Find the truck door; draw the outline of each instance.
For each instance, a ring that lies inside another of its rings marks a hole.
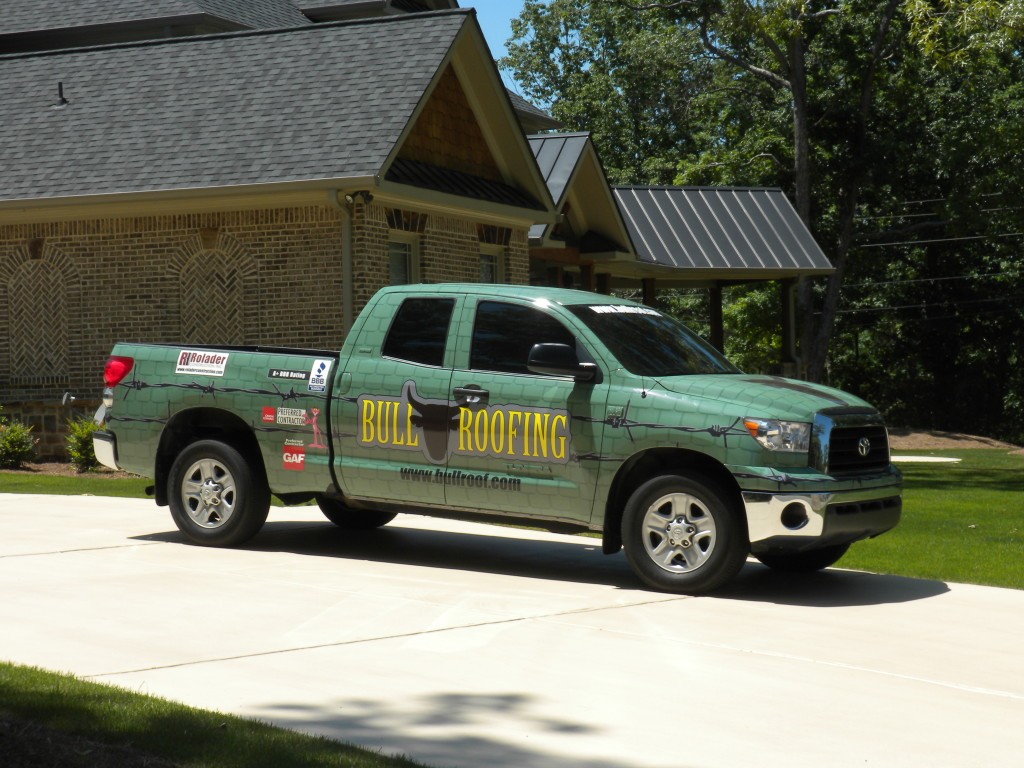
[[[393,318],[388,328],[367,326],[360,335],[343,376],[343,393],[336,407],[336,469],[347,495],[377,500],[423,504],[444,504],[443,484],[451,414],[449,399],[453,350],[448,343],[457,299],[450,297],[407,297],[394,293],[380,301],[394,306],[375,305],[374,311],[384,317]],[[363,345],[363,335],[373,338]]]
[[[571,377],[531,374],[526,365],[531,348],[538,343],[561,343],[573,346],[584,360],[596,362],[569,326],[549,310],[527,301],[476,299],[464,308],[462,326],[472,322],[472,332],[461,335],[452,382],[454,427],[445,486],[448,506],[586,523],[591,519],[609,387],[600,380],[579,383]]]

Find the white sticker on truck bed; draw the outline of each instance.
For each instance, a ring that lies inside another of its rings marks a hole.
[[[183,350],[179,352],[175,370],[175,374],[188,375],[198,375],[223,377],[229,357],[228,353],[197,350]]]

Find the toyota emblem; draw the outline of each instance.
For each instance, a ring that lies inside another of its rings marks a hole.
[[[863,437],[858,440],[857,447],[858,454],[862,457],[866,457],[870,454],[871,448],[871,440],[867,437]]]

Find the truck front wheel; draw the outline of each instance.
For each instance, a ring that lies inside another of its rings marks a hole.
[[[745,561],[748,548],[743,522],[736,503],[725,491],[708,482],[683,474],[659,476],[643,484],[632,494],[624,509],[622,532],[625,553],[635,573],[649,586],[664,591],[694,594],[710,591],[726,583],[737,574]]]
[[[317,496],[317,503],[326,518],[339,527],[346,530],[371,530],[384,526],[395,518],[396,514],[372,510],[363,510],[350,507],[339,500],[324,496]]]
[[[269,510],[269,490],[264,479],[252,471],[245,459],[234,447],[214,440],[203,440],[191,444],[180,453],[172,465],[168,481],[169,506],[176,525],[193,543],[209,546],[233,546],[248,540],[258,532],[266,520]]]
[[[782,571],[808,573],[824,569],[834,564],[845,555],[849,548],[850,544],[840,544],[797,553],[755,553],[755,558],[768,567]]]

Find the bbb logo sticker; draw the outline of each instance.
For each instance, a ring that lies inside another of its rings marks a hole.
[[[308,391],[322,392],[326,390],[327,386],[327,381],[332,361],[328,360],[319,359],[314,361],[313,365],[310,372],[308,383]]]

